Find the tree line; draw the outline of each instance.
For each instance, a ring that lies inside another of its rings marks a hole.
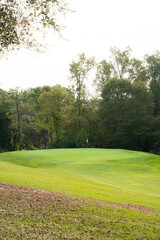
[[[70,78],[71,83],[69,87],[65,87],[58,85],[52,87],[48,86],[38,87],[25,90],[13,89],[7,91],[0,89],[0,147],[1,151],[6,151],[28,149],[55,148],[79,148],[84,147],[109,148],[119,148],[146,151],[160,154],[160,52],[156,52],[152,55],[145,55],[143,60],[136,59],[131,57],[131,49],[128,47],[123,51],[117,48],[111,48],[111,58],[97,63],[95,58],[87,58],[84,53],[80,54],[77,60],[72,62],[69,66]],[[90,98],[85,84],[89,76],[90,70],[96,69],[93,83],[96,89],[96,94]]]

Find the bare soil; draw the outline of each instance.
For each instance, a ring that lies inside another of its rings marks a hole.
[[[7,192],[8,198],[8,199],[13,198],[15,194],[22,193],[20,196],[22,197],[17,199],[22,203],[27,202],[31,204],[45,205],[47,203],[51,203],[55,205],[64,205],[69,207],[74,205],[74,206],[82,202],[86,201],[86,199],[84,198],[80,198],[72,196],[70,196],[54,192],[36,189],[6,184],[4,184],[0,183],[0,196]],[[118,203],[106,201],[93,200],[89,200],[89,201],[101,204],[114,205],[124,208],[131,209],[139,211],[146,212],[152,211],[152,209],[147,207],[138,205],[130,204]]]

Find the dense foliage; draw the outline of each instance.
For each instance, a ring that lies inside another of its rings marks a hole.
[[[158,52],[150,56],[146,55],[143,61],[135,58],[131,58],[131,48],[126,48],[124,52],[116,48],[111,48],[111,61],[104,60],[96,64],[94,58],[87,59],[84,53],[80,55],[77,61],[73,61],[70,65],[70,77],[72,85],[67,88],[57,85],[52,87],[48,86],[38,87],[22,91],[17,89],[6,91],[0,90],[0,150],[6,150],[36,149],[43,148],[62,148],[85,147],[120,148],[148,151],[156,153],[160,153],[160,127],[159,129],[160,120],[160,53]],[[96,97],[89,97],[85,84],[89,73],[92,68],[97,68],[94,84],[96,87]]]

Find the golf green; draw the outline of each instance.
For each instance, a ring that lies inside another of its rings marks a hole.
[[[156,208],[160,208],[160,156],[148,153],[117,149],[56,149],[52,150],[42,150],[0,153],[0,182],[5,183],[22,186],[53,191],[71,195],[102,200],[127,203],[138,204]]]

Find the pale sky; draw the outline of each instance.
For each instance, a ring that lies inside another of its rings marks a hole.
[[[23,50],[16,53],[9,54],[8,58],[0,60],[1,77],[0,78],[0,88],[7,90],[18,86],[24,89],[32,87],[47,85],[54,86],[52,85],[60,84],[63,86],[68,86],[69,65],[72,61],[77,59],[78,54],[85,52],[87,57],[95,56],[97,61],[100,61],[104,59],[109,59],[110,51],[110,47],[117,47],[123,50],[129,45],[132,49],[132,56],[142,59],[145,54],[153,54],[156,50],[160,50],[160,16],[159,12],[160,8],[160,0],[101,0],[97,1],[91,0],[68,0],[69,6],[76,13],[68,13],[64,22],[66,28],[62,33],[63,37],[68,40],[59,39],[55,36],[49,34],[49,50],[43,54],[34,53]],[[87,82],[91,86],[91,80]]]

